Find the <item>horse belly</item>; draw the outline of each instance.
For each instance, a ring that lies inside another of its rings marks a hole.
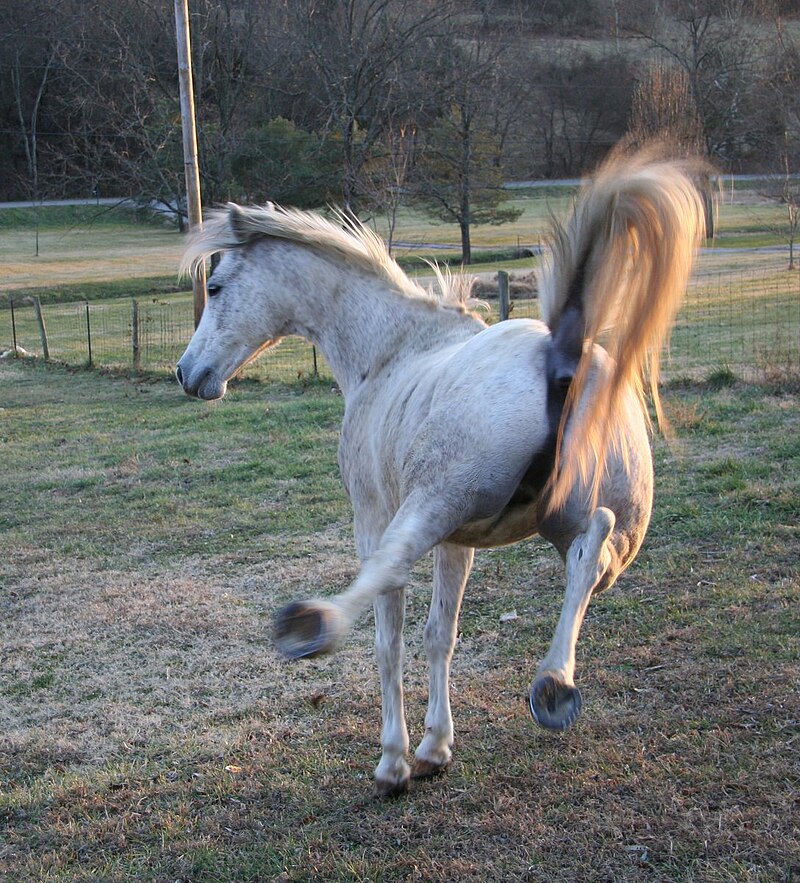
[[[537,504],[526,506],[508,506],[498,516],[474,520],[464,524],[448,538],[449,542],[476,548],[492,548],[515,543],[528,538],[538,533]]]

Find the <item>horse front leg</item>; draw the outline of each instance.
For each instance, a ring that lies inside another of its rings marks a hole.
[[[615,527],[615,517],[612,511],[600,506],[593,513],[587,531],[576,536],[568,550],[566,558],[567,586],[560,617],[548,653],[540,665],[529,694],[530,708],[536,722],[549,729],[562,730],[574,723],[580,713],[582,701],[580,692],[574,684],[575,650],[581,626],[593,592],[602,579],[605,586],[612,583],[617,573],[607,573],[615,558],[608,541]]]
[[[412,775],[416,778],[432,776],[444,770],[450,763],[454,736],[449,693],[450,666],[456,641],[458,617],[464,590],[472,565],[475,550],[471,548],[442,543],[434,549],[434,584],[429,615],[424,632],[424,644],[430,667],[428,708],[425,719],[425,734],[415,753]]]
[[[424,554],[431,550],[458,526],[459,518],[436,504],[437,496],[426,491],[409,498],[399,509],[374,549],[367,556],[356,579],[345,591],[329,598],[316,598],[291,603],[280,610],[275,617],[274,637],[280,650],[289,658],[304,658],[335,650],[362,613],[382,595],[394,593],[406,585],[411,567]]]
[[[355,581],[344,591],[327,599],[319,598],[292,603],[277,613],[275,624],[275,638],[280,649],[288,656],[296,658],[312,656],[335,649],[367,606],[371,603],[375,611],[377,660],[380,674],[383,706],[382,757],[376,770],[375,793],[387,797],[407,790],[410,772],[407,761],[408,737],[404,715],[402,679],[403,661],[402,634],[404,615],[404,590],[411,566],[452,531],[457,524],[457,516],[450,516],[436,503],[437,497],[424,493],[406,501],[376,544],[374,536],[375,527],[365,515],[357,517],[356,533],[363,564]]]
[[[403,677],[404,659],[403,630],[405,614],[405,590],[400,588],[378,596],[374,601],[375,625],[375,647],[381,687],[382,704],[381,759],[375,771],[374,792],[379,797],[395,796],[407,791],[410,775],[410,767],[406,759],[408,754],[409,740],[404,709],[403,692]]]
[[[405,587],[411,565],[427,548],[417,553],[417,548],[400,538],[396,541],[384,542],[363,561],[358,577],[345,591],[335,596],[292,602],[277,612],[274,623],[274,637],[279,649],[290,659],[308,658],[334,651],[346,636],[357,619],[371,605],[375,605],[382,595],[395,594]]]

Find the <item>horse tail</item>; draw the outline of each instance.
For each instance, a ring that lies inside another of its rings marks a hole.
[[[580,191],[571,218],[564,224],[553,223],[550,254],[539,274],[540,312],[553,337],[548,360],[548,396],[561,404],[554,468],[549,484],[548,512],[561,508],[578,478],[590,487],[595,505],[610,444],[627,460],[624,434],[612,432],[623,406],[623,398],[632,388],[649,420],[643,391],[649,388],[660,428],[667,429],[658,393],[660,351],[668,337],[692,271],[697,250],[705,230],[704,204],[695,182],[708,173],[699,162],[665,159],[661,148],[654,145],[634,153],[622,149],[614,153]],[[601,342],[613,359],[607,372],[593,384],[591,397],[584,401],[595,342]],[[570,423],[570,443],[562,455],[562,442],[568,419]]]

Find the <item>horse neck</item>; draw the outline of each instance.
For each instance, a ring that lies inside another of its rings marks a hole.
[[[424,345],[426,338],[435,336],[441,313],[458,313],[440,310],[435,304],[403,295],[378,277],[343,267],[337,262],[316,258],[297,278],[292,297],[292,314],[286,328],[287,333],[302,335],[319,348],[328,362],[345,396],[363,382],[370,373],[394,359],[399,358],[413,346]]]

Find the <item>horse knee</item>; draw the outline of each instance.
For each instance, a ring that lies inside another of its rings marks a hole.
[[[429,659],[443,657],[447,658],[452,652],[455,642],[455,630],[451,623],[445,622],[439,617],[430,616],[423,631],[423,645]]]
[[[611,510],[604,507],[598,507],[592,515],[587,530],[573,541],[567,553],[567,568],[581,584],[590,590],[605,582],[607,574],[616,570],[613,566],[616,553],[611,541],[616,521],[614,514]]]
[[[589,541],[593,546],[601,547],[610,537],[616,525],[616,517],[613,511],[606,507],[601,506],[596,508],[592,515],[587,533]]]

